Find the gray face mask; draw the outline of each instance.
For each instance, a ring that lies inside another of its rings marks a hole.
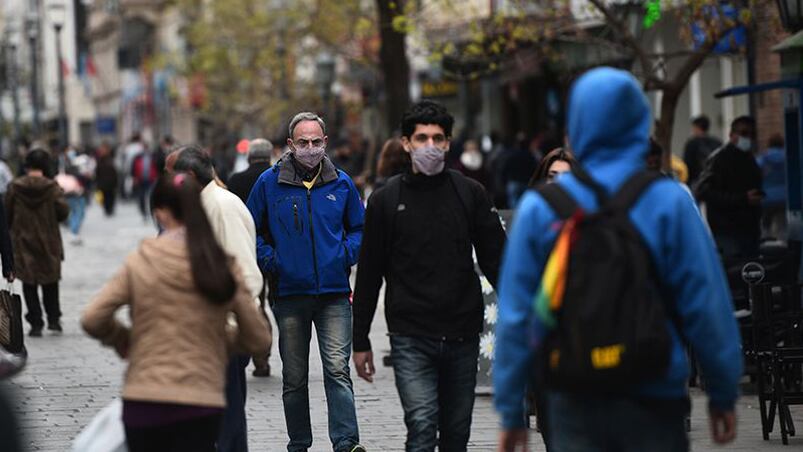
[[[412,149],[411,154],[412,165],[417,171],[425,175],[430,176],[438,174],[444,170],[445,164],[445,157],[446,153],[442,150],[434,146],[426,146],[424,147]]]
[[[319,164],[325,155],[325,146],[316,147],[310,146],[311,147],[297,148],[294,151],[294,157],[301,165],[308,169],[313,169]]]

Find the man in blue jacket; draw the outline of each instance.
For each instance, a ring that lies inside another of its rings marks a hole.
[[[335,452],[355,452],[365,450],[360,446],[352,383],[349,370],[352,330],[349,274],[358,257],[363,227],[364,211],[358,191],[349,176],[335,168],[326,156],[325,122],[314,113],[299,113],[290,121],[288,145],[292,151],[259,177],[248,198],[247,205],[254,218],[258,233],[257,256],[261,268],[271,279],[273,310],[279,328],[279,348],[283,366],[283,403],[289,438],[288,451],[307,451],[312,445],[308,391],[309,347],[314,323],[321,354],[329,419],[329,436]]]
[[[694,202],[679,184],[667,178],[650,184],[630,211],[630,219],[643,237],[679,319],[680,330],[670,324],[674,346],[669,370],[663,378],[634,388],[626,397],[564,392],[546,389],[551,450],[683,451],[689,448],[684,419],[688,408],[687,382],[689,370],[683,339],[693,348],[707,383],[713,439],[720,444],[735,439],[735,405],[742,368],[739,333],[733,315],[729,290],[711,237],[695,210]],[[535,320],[532,306],[544,266],[557,234],[557,216],[540,195],[529,191],[522,200],[513,225],[500,274],[500,299],[494,372],[495,404],[503,419],[499,451],[512,451],[526,442],[524,407],[525,388],[530,381],[533,356],[537,350],[531,347],[532,335],[547,330]],[[648,103],[636,80],[628,72],[600,67],[582,76],[574,85],[569,102],[568,131],[571,147],[584,169],[610,193],[616,192],[629,177],[644,169],[644,157],[648,149],[651,118]],[[594,193],[569,173],[556,180],[585,211],[592,212],[598,208]]]

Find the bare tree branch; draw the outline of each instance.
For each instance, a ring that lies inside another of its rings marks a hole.
[[[650,61],[646,53],[634,36],[630,32],[627,28],[603,2],[603,0],[588,0],[594,7],[602,13],[605,18],[607,23],[614,28],[623,44],[633,52],[640,63],[645,74],[651,73]]]

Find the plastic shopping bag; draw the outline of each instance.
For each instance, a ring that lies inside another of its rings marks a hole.
[[[89,424],[76,438],[73,443],[73,452],[127,452],[125,432],[122,420],[122,401],[118,398],[113,401],[96,415]]]

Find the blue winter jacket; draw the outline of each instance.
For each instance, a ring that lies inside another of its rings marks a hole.
[[[737,384],[742,372],[740,337],[733,314],[731,298],[722,267],[711,237],[696,210],[692,199],[679,184],[667,178],[653,183],[642,195],[630,212],[630,217],[651,252],[658,272],[671,295],[681,323],[681,333],[693,349],[699,361],[713,408],[732,409],[738,394]],[[530,344],[531,334],[543,336],[547,333],[546,326],[538,325],[533,333],[533,302],[545,263],[557,234],[555,213],[537,193],[530,191],[521,200],[508,240],[500,274],[499,308],[493,374],[496,408],[501,413],[503,429],[523,428],[525,387],[529,381],[534,351]],[[649,106],[639,85],[629,72],[599,67],[577,80],[571,94],[568,113],[568,130],[571,147],[584,168],[612,194],[631,176],[643,168],[651,121]],[[668,321],[674,344],[669,371],[662,379],[631,389],[634,396],[659,399],[682,399],[686,397],[689,368],[685,350],[674,325]],[[588,213],[597,210],[597,202],[592,192],[567,173],[557,180]]]
[[[293,161],[292,154],[287,154],[282,160],[261,175],[252,189],[246,204],[253,217],[257,231],[257,257],[261,269],[278,277],[278,297],[309,296],[350,293],[349,275],[351,267],[357,262],[364,221],[364,210],[358,191],[349,176],[335,168],[328,158],[323,159],[321,173],[311,191],[305,187]]]

